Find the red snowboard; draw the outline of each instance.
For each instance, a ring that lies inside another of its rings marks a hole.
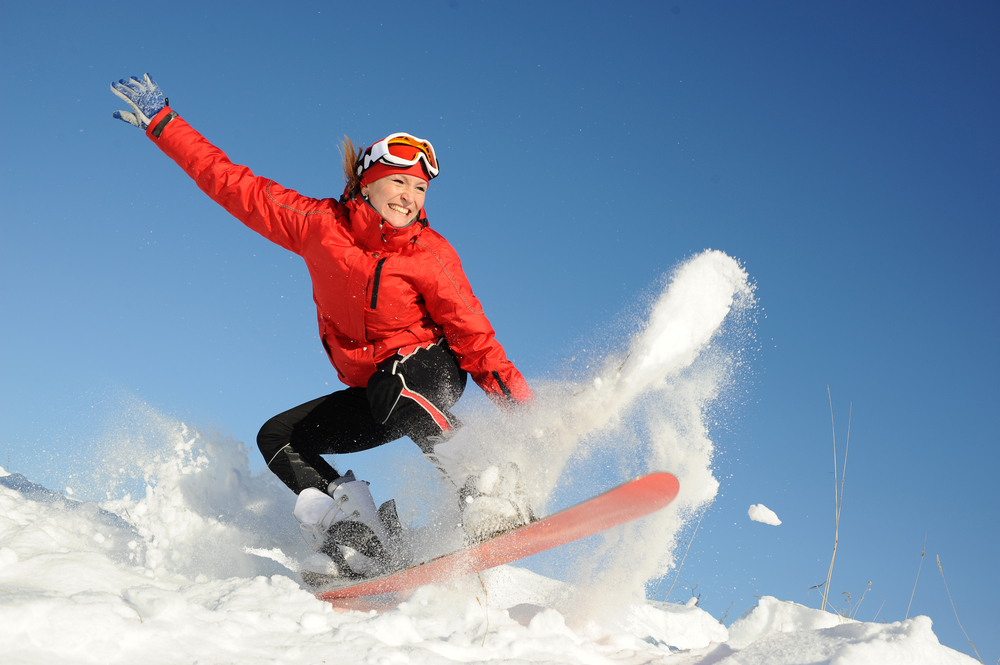
[[[677,479],[671,474],[660,472],[640,477],[596,497],[550,516],[480,543],[380,577],[364,580],[350,586],[325,590],[316,594],[317,598],[330,602],[338,609],[377,610],[390,609],[406,599],[414,589],[420,586],[453,578],[512,562],[594,534],[645,516],[666,506],[676,497],[679,487]]]

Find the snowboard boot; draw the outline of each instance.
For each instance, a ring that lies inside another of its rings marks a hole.
[[[492,465],[480,473],[469,478],[461,489],[459,494],[463,523],[466,533],[466,539],[469,544],[477,543],[522,526],[536,519],[531,509],[521,481],[520,471],[514,463],[508,463],[500,467]]]
[[[366,482],[356,480],[352,472],[348,472],[329,486],[328,494],[314,488],[307,488],[300,493],[293,514],[298,521],[304,535],[317,553],[304,562],[301,573],[304,582],[311,586],[319,586],[339,579],[358,579],[387,573],[405,564],[402,530],[396,512],[394,500],[388,501],[377,510]]]

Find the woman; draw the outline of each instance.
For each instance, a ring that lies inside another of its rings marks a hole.
[[[468,374],[502,408],[531,402],[534,393],[505,354],[470,287],[454,249],[429,226],[423,206],[429,183],[440,171],[432,144],[405,133],[394,134],[357,153],[349,139],[344,142],[345,193],[338,199],[310,199],[233,163],[173,111],[148,73],[142,79],[121,80],[110,87],[133,111],[116,111],[113,116],[139,127],[215,201],[254,231],[304,258],[312,279],[321,341],[345,388],[274,416],[260,430],[257,443],[269,469],[299,496],[294,513],[304,528],[314,534],[317,549],[329,557],[316,571],[351,576],[392,565],[391,545],[398,527],[392,502],[376,511],[367,483],[355,480],[350,471],[342,475],[320,456],[363,451],[407,435],[429,456],[437,442],[449,438],[460,424],[449,410],[462,395]],[[513,471],[497,482],[494,467],[485,482],[472,482],[463,490],[469,534],[476,538],[531,519]],[[347,562],[343,552],[366,555]]]

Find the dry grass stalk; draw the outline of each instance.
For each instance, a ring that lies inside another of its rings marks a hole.
[[[848,455],[852,412],[853,405],[850,406],[848,427],[847,442],[845,446],[845,456],[843,470],[838,473],[835,427],[835,422],[832,401],[832,394],[828,385],[828,394],[830,405],[832,430],[833,434],[835,506],[835,539],[833,552],[823,595],[822,608],[825,612],[827,605],[831,579],[839,541],[839,525],[841,513]]]
[[[870,580],[867,587],[858,602],[854,607],[853,611],[848,615],[852,620],[856,620],[856,616],[868,592],[871,588],[872,583]]]
[[[956,608],[946,581],[939,555],[936,556],[938,566],[950,601],[958,623],[963,633],[975,652],[976,656],[980,663],[984,663],[975,646],[962,625],[958,616]]]
[[[481,575],[481,571],[477,571],[477,575],[484,593],[485,603],[479,601],[477,596],[477,601],[483,607],[486,614],[486,625],[483,639],[481,647],[485,647],[485,643],[489,628],[488,599],[488,591]]]
[[[878,616],[885,604],[888,598],[888,596],[886,596],[879,608],[875,614],[872,621],[874,622],[877,621]]]
[[[703,519],[708,510],[714,502],[713,498],[702,512],[690,539],[687,546],[685,553],[679,565],[673,582],[663,598],[664,603],[669,597],[679,578],[680,573],[698,530]],[[662,580],[659,582],[655,591],[654,589],[653,597],[655,598]]]
[[[925,540],[923,549],[921,555],[921,559],[920,564],[918,567],[918,571],[913,590],[911,593],[911,597],[904,620],[908,619],[908,617],[912,603],[919,578],[922,566],[926,551],[926,546],[927,536],[925,533]]]

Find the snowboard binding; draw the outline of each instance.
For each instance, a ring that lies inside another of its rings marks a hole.
[[[303,582],[313,588],[337,582],[351,581],[383,575],[404,566],[408,559],[394,500],[387,501],[377,509],[366,482],[356,480],[352,472],[349,471],[325,492],[309,487],[300,494],[293,514],[299,522],[303,535],[317,553],[305,561],[300,571]]]

